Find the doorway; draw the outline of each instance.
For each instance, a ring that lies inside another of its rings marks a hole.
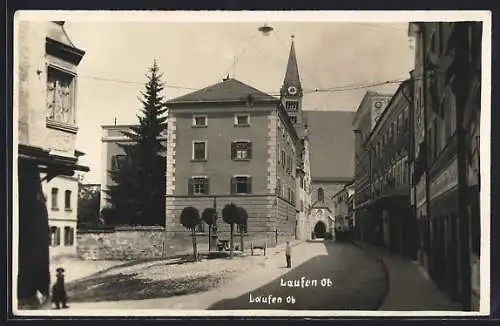
[[[318,221],[315,226],[314,229],[314,233],[316,238],[325,238],[326,234],[326,226],[324,222],[320,221]]]

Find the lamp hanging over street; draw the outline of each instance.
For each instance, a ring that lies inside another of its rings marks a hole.
[[[264,25],[258,28],[258,32],[259,30],[264,36],[268,36],[273,30],[273,28],[272,27],[267,25],[267,23],[264,23]]]

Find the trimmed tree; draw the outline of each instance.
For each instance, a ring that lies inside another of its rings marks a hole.
[[[193,256],[194,262],[198,260],[197,246],[196,231],[196,227],[201,221],[199,211],[195,208],[190,206],[183,209],[182,213],[181,211],[180,221],[183,226],[189,230],[191,230],[193,249]]]
[[[213,246],[212,245],[212,241],[211,232],[214,225],[216,225],[217,219],[217,212],[214,207],[210,207],[205,209],[202,213],[201,218],[209,227],[209,251],[211,251]]]
[[[248,216],[247,212],[243,207],[239,207],[239,212],[240,210],[239,216],[240,236],[240,245],[242,253],[244,252],[244,234],[247,224]]]
[[[240,218],[240,212],[238,206],[232,203],[226,205],[225,206],[222,211],[222,216],[225,223],[229,224],[230,228],[230,255],[231,259],[233,257],[234,245],[234,226],[235,224],[239,224]]]
[[[120,221],[114,221],[118,224],[135,225],[165,225],[165,192],[166,188],[165,179],[165,158],[161,155],[166,150],[159,138],[166,128],[166,108],[164,98],[161,94],[164,88],[161,80],[162,76],[155,61],[150,69],[145,86],[145,91],[141,92],[140,100],[143,106],[138,118],[139,122],[138,126],[132,126],[129,131],[121,132],[131,141],[120,145],[126,155],[124,160],[115,161],[113,169],[108,172],[115,185],[109,187],[105,191],[108,196],[108,200],[115,213],[111,214]]]

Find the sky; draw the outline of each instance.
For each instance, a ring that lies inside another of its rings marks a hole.
[[[101,183],[101,125],[113,124],[116,118],[117,124],[132,124],[138,121],[136,116],[141,108],[138,97],[144,86],[148,69],[155,59],[163,75],[163,81],[166,85],[165,98],[173,98],[221,81],[227,74],[264,92],[276,94],[282,85],[293,34],[303,88],[307,90],[370,85],[375,83],[408,78],[414,62],[414,57],[407,31],[408,23],[296,22],[265,22],[275,29],[268,37],[263,35],[257,30],[264,22],[102,22],[66,21],[65,28],[72,42],[86,53],[78,68],[77,121],[79,128],[76,147],[87,154],[79,160],[92,170],[85,175],[84,183]],[[394,92],[398,85],[394,83],[384,86],[359,88],[354,90],[308,93],[304,95],[303,106],[305,110],[340,110],[355,111],[366,91]]]

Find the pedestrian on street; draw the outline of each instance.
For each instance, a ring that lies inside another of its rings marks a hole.
[[[56,281],[52,288],[52,302],[55,303],[56,309],[60,309],[62,304],[62,308],[70,308],[67,304],[67,296],[65,288],[64,274],[65,270],[62,268],[57,268],[56,271]]]
[[[290,242],[288,239],[286,242],[286,250],[285,252],[286,256],[287,268],[291,268],[291,249]]]

